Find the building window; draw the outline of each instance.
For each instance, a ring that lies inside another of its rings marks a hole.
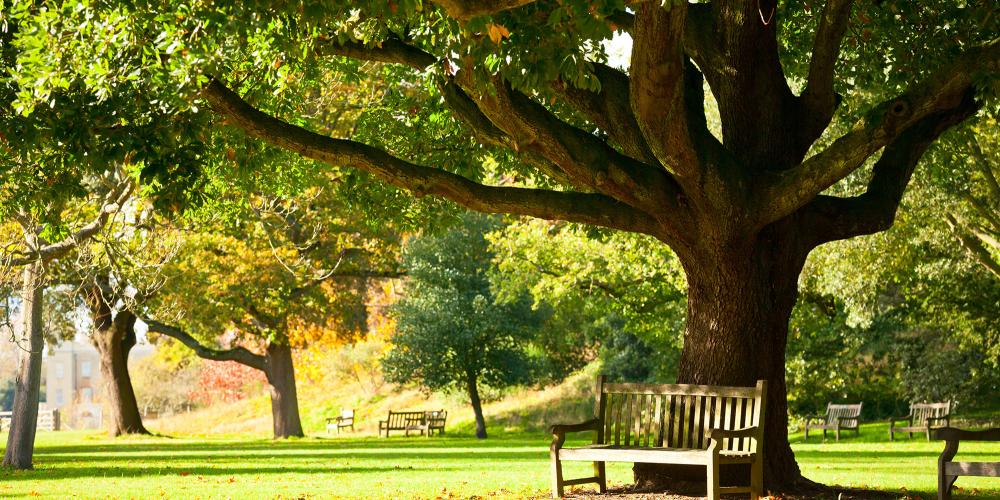
[[[81,398],[82,402],[87,403],[91,403],[93,400],[93,389],[88,387],[81,389]]]
[[[62,406],[64,403],[64,396],[63,391],[61,388],[57,388],[55,392],[55,404],[58,406]]]
[[[61,379],[65,376],[65,371],[63,363],[60,362],[55,364],[55,376],[57,379]]]
[[[81,377],[86,378],[90,378],[92,373],[92,363],[89,361],[82,361],[80,369]]]

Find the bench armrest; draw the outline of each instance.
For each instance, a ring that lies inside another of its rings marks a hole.
[[[596,431],[599,427],[600,419],[595,418],[584,422],[575,424],[558,424],[551,426],[549,430],[554,436],[559,435],[564,435],[573,432],[580,432],[592,430]]]
[[[595,431],[599,430],[601,423],[600,419],[595,418],[584,422],[575,424],[558,424],[551,426],[549,430],[553,437],[550,449],[554,452],[560,449],[565,440],[566,434],[573,432]]]
[[[812,421],[817,420],[825,423],[826,417],[825,415],[810,415],[812,416],[807,416],[805,417],[805,421],[806,425],[809,425]]]
[[[890,417],[889,421],[890,425],[894,425],[895,422],[900,421],[908,421],[912,426],[912,414],[906,414],[908,415],[900,416],[896,416]]]

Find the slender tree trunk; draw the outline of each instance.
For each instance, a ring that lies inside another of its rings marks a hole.
[[[764,468],[765,486],[769,489],[782,490],[795,487],[803,481],[787,438],[788,419],[785,378],[785,350],[790,316],[798,295],[797,282],[808,251],[787,226],[777,224],[765,230],[758,239],[742,247],[727,245],[725,251],[703,251],[695,258],[683,259],[689,287],[687,323],[678,376],[679,383],[742,386],[753,386],[758,379],[768,380],[768,395],[765,410]],[[663,484],[663,473],[676,477],[694,471],[638,464],[634,468],[637,483]],[[703,469],[695,472],[703,479]],[[745,475],[734,470],[731,475]]]
[[[22,303],[21,320],[23,336],[28,339],[27,345],[21,345],[22,349],[28,349],[21,352],[16,380],[15,396],[12,417],[3,464],[14,469],[32,469],[33,448],[36,430],[40,392],[42,353],[44,346],[42,312],[43,305],[44,273],[42,262],[36,262],[25,267],[22,277]]]
[[[304,435],[300,419],[291,347],[272,343],[267,346],[267,368],[266,375],[269,385],[272,407],[274,438],[303,437]]]
[[[126,434],[149,434],[143,424],[127,365],[129,353],[136,342],[134,327],[136,317],[131,312],[121,311],[105,328],[99,328],[100,323],[95,320],[95,327],[92,333],[92,340],[100,355],[101,372],[107,406],[109,408],[108,431],[110,436],[118,436]]]
[[[477,384],[477,377],[471,372],[467,374],[467,389],[474,412],[476,423],[476,437],[479,439],[486,439],[487,435],[486,426]]]

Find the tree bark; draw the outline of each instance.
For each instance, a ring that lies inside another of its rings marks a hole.
[[[300,419],[291,347],[273,343],[268,345],[266,356],[267,365],[266,376],[269,386],[272,408],[274,438],[303,437],[304,435]]]
[[[136,316],[129,311],[121,311],[108,323],[102,323],[95,317],[95,325],[92,335],[92,340],[99,353],[103,386],[107,405],[109,409],[108,429],[109,435],[113,437],[128,434],[149,434],[143,424],[127,365],[130,350],[136,343],[134,327]]]
[[[31,469],[39,403],[41,375],[42,353],[44,347],[42,314],[43,310],[44,271],[42,261],[37,261],[25,267],[22,276],[22,301],[21,321],[23,334],[28,340],[27,350],[22,350],[16,380],[14,404],[3,465],[15,469]]]
[[[472,373],[468,373],[466,381],[467,383],[467,390],[474,413],[476,424],[476,437],[479,439],[487,439],[487,434],[485,420],[483,413],[482,406],[477,384],[477,377]]]
[[[784,220],[767,228],[753,241],[714,246],[682,259],[689,286],[687,323],[678,376],[678,383],[738,386],[753,386],[759,378],[768,381],[768,395],[765,408],[764,480],[766,488],[778,491],[794,490],[803,480],[787,438],[788,417],[785,378],[785,350],[790,316],[798,295],[798,278],[811,245],[790,220]],[[634,470],[637,484],[664,484],[664,475],[689,480],[689,472],[695,472],[698,479],[703,480],[703,469],[697,471],[637,464]],[[747,474],[735,468],[727,474],[731,476]]]

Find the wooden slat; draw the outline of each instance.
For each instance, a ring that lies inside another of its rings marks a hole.
[[[617,394],[616,400],[617,399],[613,421],[615,429],[614,432],[614,445],[620,445],[621,429],[621,415],[625,398],[625,394]]]
[[[654,426],[655,430],[655,437],[653,446],[658,447],[663,447],[663,441],[664,418],[663,405],[666,397],[662,395],[654,395],[655,413],[655,422]]]
[[[666,395],[667,399],[665,409],[666,410],[665,417],[665,433],[664,446],[669,447],[673,447],[674,442],[673,435],[675,431],[675,424],[674,420],[676,416],[675,410],[677,395]]]
[[[756,387],[737,387],[679,384],[653,384],[631,383],[606,383],[603,387],[605,392],[615,392],[641,394],[667,394],[712,396],[739,397],[755,397]]]
[[[559,459],[570,461],[605,461],[628,462],[674,464],[705,464],[709,459],[709,454],[704,450],[628,447],[601,447],[562,448],[559,452]]]
[[[949,475],[966,476],[1000,477],[1000,462],[945,462],[945,474]]]
[[[688,441],[689,443],[688,447],[693,448],[700,448],[701,432],[700,424],[701,418],[701,407],[704,396],[695,396],[693,399],[693,410],[690,419],[689,437]]]
[[[644,437],[644,441],[643,446],[649,447],[652,443],[655,447],[655,439],[651,439],[654,431],[653,423],[656,417],[654,407],[655,405],[656,395],[649,395],[645,406],[646,410],[645,428],[643,433]]]
[[[722,419],[724,403],[724,398],[720,397],[715,397],[716,403],[717,405],[714,411],[713,420],[713,424],[712,429],[720,428]]]
[[[627,446],[630,445],[631,439],[631,431],[632,427],[630,424],[632,416],[632,412],[633,402],[637,394],[631,393],[633,394],[626,394],[625,403],[625,409],[620,423],[624,426],[622,443]]]
[[[712,423],[715,403],[718,398],[712,397],[706,397],[704,416],[703,425],[702,448],[707,448],[709,444],[708,432],[712,427]]]
[[[722,429],[732,429],[733,421],[733,406],[736,400],[732,398],[726,398],[726,411],[722,418]],[[732,442],[731,438],[724,438],[722,441],[722,450],[731,450]]]
[[[613,433],[613,414],[615,394],[611,393],[607,393],[607,404],[606,404],[603,423],[604,427],[603,442],[600,444],[607,444],[611,441],[611,437]]]

